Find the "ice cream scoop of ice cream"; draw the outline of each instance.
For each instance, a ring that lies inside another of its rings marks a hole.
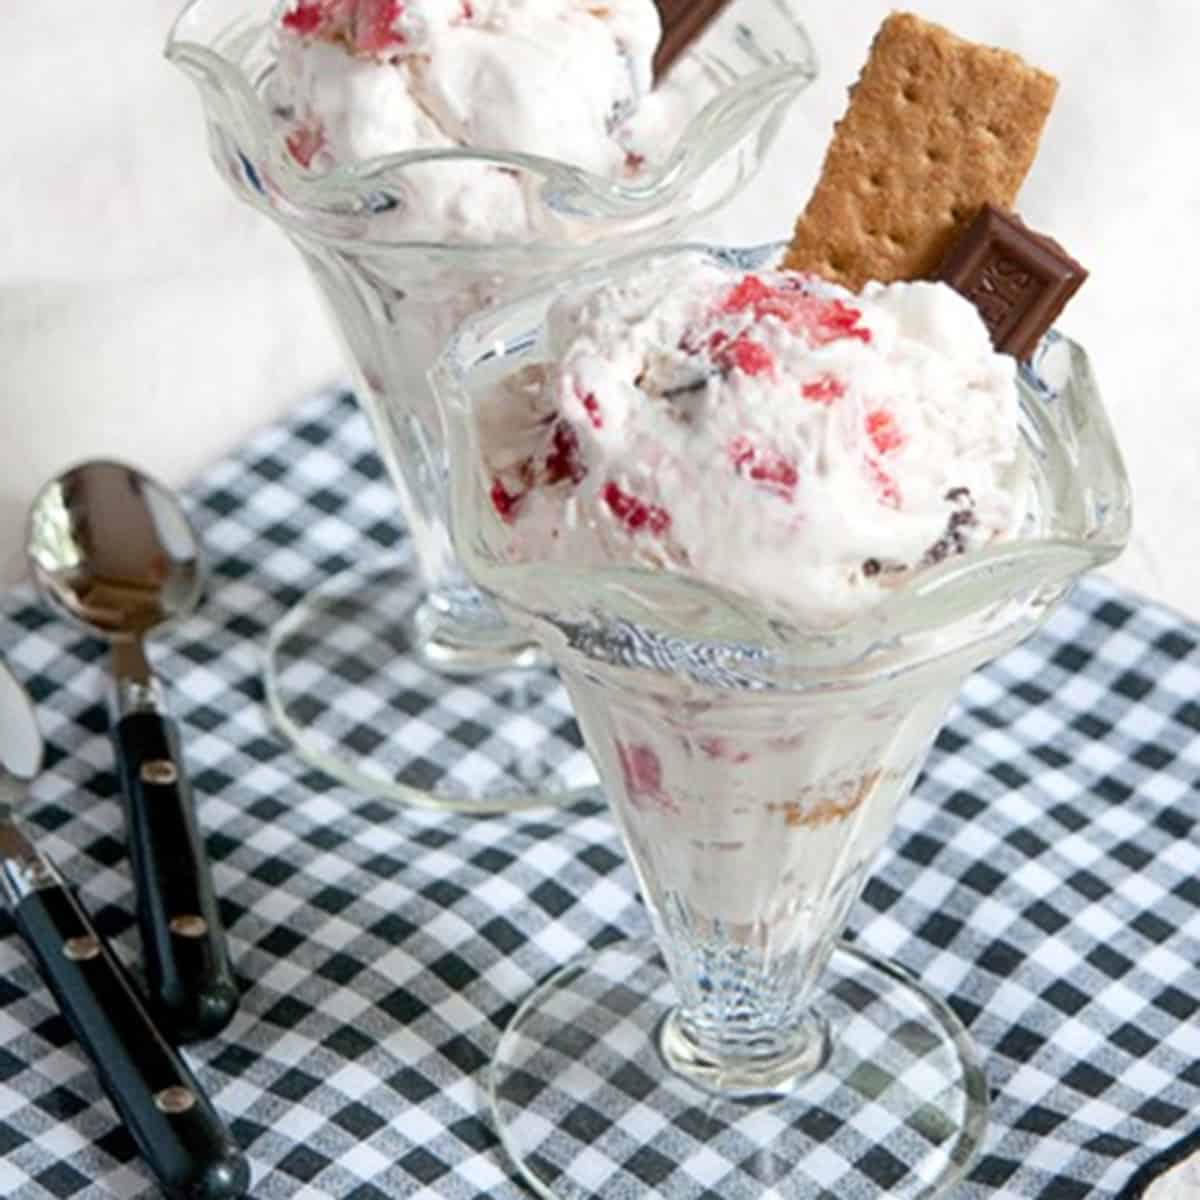
[[[868,607],[913,572],[1017,531],[1028,512],[1028,473],[1020,446],[1015,363],[995,351],[973,306],[942,283],[871,284],[858,296],[810,276],[786,272],[736,273],[699,254],[665,257],[617,283],[559,299],[548,314],[545,361],[493,390],[478,413],[493,511],[507,527],[509,560],[664,567],[743,595],[804,626],[830,627]]]
[[[662,29],[653,0],[423,0],[292,0],[278,21],[278,60],[269,91],[276,114],[288,125],[288,142],[301,164],[318,168],[404,151],[458,147],[541,155],[608,177],[634,170],[642,158],[634,115],[651,87],[653,57]]]

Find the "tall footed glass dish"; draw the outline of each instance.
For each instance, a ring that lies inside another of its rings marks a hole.
[[[565,286],[525,297],[466,323],[434,370],[451,440],[453,529],[463,562],[482,587],[539,640],[561,671],[607,793],[653,927],[655,944],[618,943],[558,971],[521,1005],[502,1037],[491,1070],[491,1104],[503,1143],[524,1180],[543,1196],[790,1197],[923,1198],[940,1196],[966,1173],[985,1128],[989,1093],[969,1037],[948,1007],[900,969],[840,941],[842,928],[964,676],[1035,630],[1080,574],[1119,554],[1130,530],[1129,486],[1083,350],[1052,334],[1020,377],[1019,457],[1030,479],[1019,537],[975,547],[899,579],[879,604],[824,632],[805,631],[749,596],[651,566],[539,562],[495,504],[488,419],[494,401],[550,357],[546,311]],[[646,267],[641,256],[570,286],[614,283]],[[757,256],[705,250],[713,259],[753,265]]]
[[[199,85],[212,160],[234,192],[281,228],[300,251],[342,338],[356,391],[397,494],[408,538],[393,554],[335,577],[300,602],[272,631],[266,650],[265,689],[272,716],[306,759],[359,790],[409,803],[484,813],[571,800],[596,786],[560,684],[523,631],[515,630],[464,574],[448,535],[446,460],[439,415],[425,375],[435,355],[459,321],[509,293],[670,237],[716,209],[750,178],[772,144],[786,109],[816,74],[811,48],[789,0],[770,0],[749,24],[731,7],[670,74],[681,122],[664,141],[670,149],[627,179],[602,177],[545,157],[448,149],[410,151],[316,170],[311,147],[287,132],[269,99],[277,51],[264,0],[192,0],[171,32],[165,53]],[[421,220],[423,197],[453,192],[484,214],[497,187],[520,193],[521,228],[499,236],[472,230],[469,216],[452,238],[438,219]],[[379,737],[387,725],[421,725],[420,737]],[[473,675],[469,697],[461,679]]]

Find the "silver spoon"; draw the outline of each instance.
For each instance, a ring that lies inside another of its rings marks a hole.
[[[75,892],[54,863],[36,848],[16,815],[42,762],[42,743],[28,695],[0,661],[0,894],[80,1046],[89,1056],[102,1085],[168,1197],[174,1200],[232,1200],[245,1194],[249,1181],[249,1165],[187,1064],[155,1024],[123,966],[97,930]]]
[[[239,999],[175,724],[170,716],[163,689],[147,662],[142,639],[152,630],[189,613],[200,599],[205,577],[199,541],[176,497],[165,487],[133,468],[113,461],[89,461],[48,482],[36,498],[30,512],[26,549],[34,582],[50,607],[87,631],[111,642],[114,683],[109,698],[116,760],[125,799],[127,836],[149,994],[159,1021],[180,1041],[214,1035],[231,1020]]]

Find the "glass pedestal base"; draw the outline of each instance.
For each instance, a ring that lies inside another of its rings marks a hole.
[[[264,678],[267,706],[277,726],[305,761],[363,794],[429,808],[486,814],[599,798],[597,774],[582,744],[567,695],[554,671],[546,666],[502,668],[504,661],[538,661],[525,643],[509,647],[507,657],[479,645],[467,646],[475,673],[465,678],[465,667],[449,673],[442,653],[426,656],[418,651],[421,635],[439,624],[423,605],[424,589],[416,574],[391,561],[341,573],[304,599],[273,628],[267,642]]]
[[[778,1200],[933,1200],[962,1178],[973,1160],[986,1125],[987,1087],[967,1034],[950,1010],[897,970],[840,943],[819,986],[813,1009],[829,1030],[830,1056],[817,1056],[813,1069],[764,1095],[731,1099],[702,1089],[667,1067],[661,1053],[663,1026],[675,997],[660,956],[652,944],[620,943],[559,970],[525,1001],[502,1036],[491,1071],[491,1108],[503,1145],[525,1182],[541,1197],[599,1200],[648,1194],[667,1200],[750,1200],[768,1196]]]

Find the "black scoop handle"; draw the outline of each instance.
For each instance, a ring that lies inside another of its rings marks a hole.
[[[213,1036],[229,1023],[240,1001],[214,891],[210,866],[196,819],[190,785],[174,720],[161,712],[139,711],[122,716],[114,730],[115,751],[125,800],[128,848],[137,896],[137,913],[151,1009],[174,1039],[185,1042]]]

